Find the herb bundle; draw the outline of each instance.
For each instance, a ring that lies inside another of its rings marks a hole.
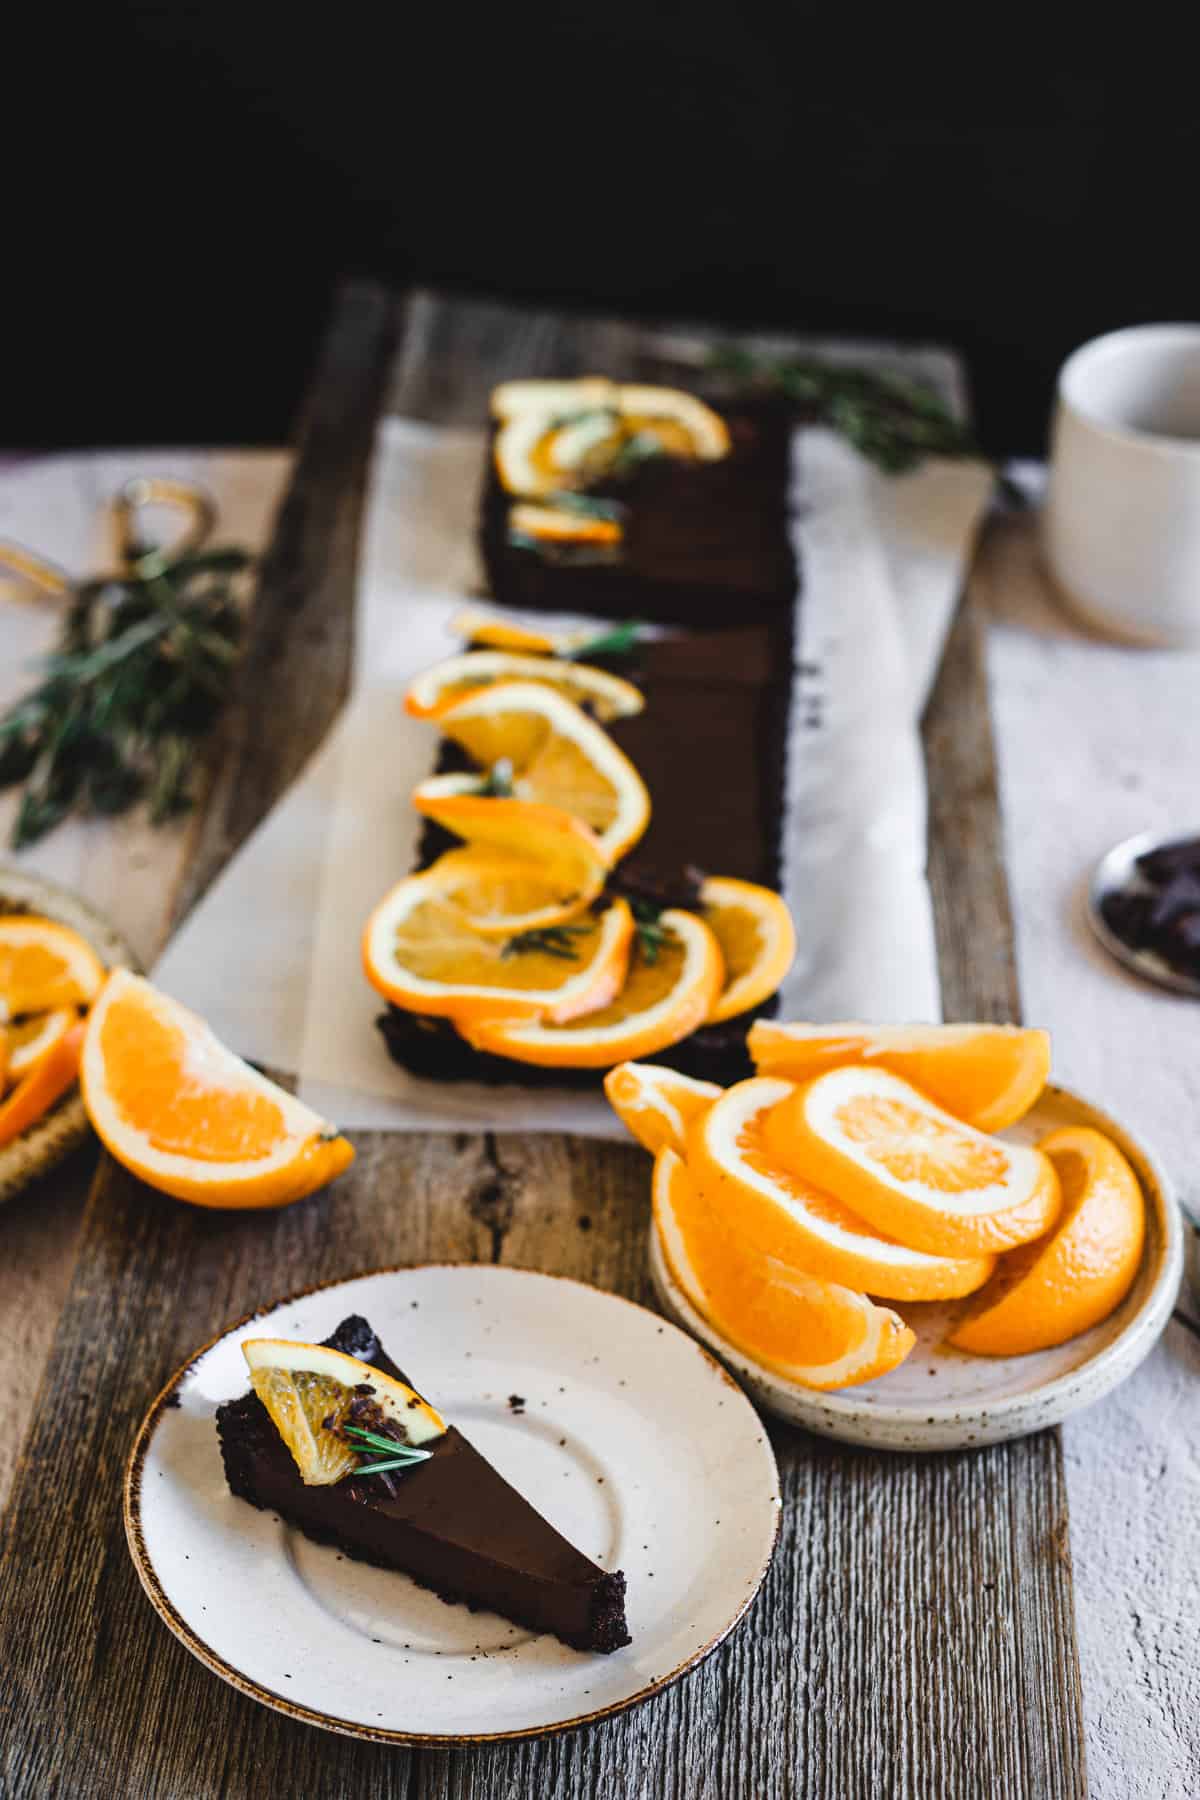
[[[70,813],[117,815],[144,800],[156,825],[190,807],[197,745],[213,725],[230,692],[230,674],[239,654],[241,616],[232,582],[251,560],[241,549],[192,550],[173,559],[160,549],[134,545],[122,574],[79,583],[73,590],[55,650],[42,663],[42,680],[0,716],[0,788],[25,784],[11,842],[19,849],[42,838]]]

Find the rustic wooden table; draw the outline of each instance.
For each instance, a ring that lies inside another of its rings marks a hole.
[[[780,1427],[772,1430],[786,1498],[780,1547],[763,1592],[733,1639],[692,1676],[647,1705],[593,1729],[509,1747],[420,1752],[329,1736],[261,1708],[215,1680],[164,1631],[145,1604],[125,1549],[119,1507],[122,1468],[143,1410],[173,1368],[226,1321],[289,1289],[400,1261],[492,1259],[572,1275],[645,1301],[645,1166],[636,1152],[616,1145],[489,1134],[413,1138],[362,1134],[354,1170],[327,1195],[279,1213],[224,1216],[171,1205],[103,1162],[83,1214],[76,1262],[14,1483],[0,1559],[0,1611],[8,1719],[0,1752],[0,1793],[20,1797],[305,1795],[502,1796],[826,1796],[1084,1795],[1086,1784],[1061,1438],[1056,1431],[983,1452],[920,1458],[857,1452]],[[369,285],[343,291],[301,428],[295,472],[261,576],[250,642],[211,797],[188,848],[174,912],[181,915],[298,771],[335,716],[347,689],[359,521],[374,425],[385,408],[450,423],[478,420],[485,392],[498,373],[651,372],[638,329],[417,297],[405,303]],[[947,1015],[1015,1019],[1019,1007],[978,616],[962,608],[924,728],[931,799],[930,856]],[[69,1171],[45,1201],[67,1205]]]

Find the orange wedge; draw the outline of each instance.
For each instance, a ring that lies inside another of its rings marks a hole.
[[[909,1081],[946,1111],[981,1131],[999,1131],[1020,1119],[1040,1095],[1050,1072],[1050,1036],[1044,1030],[986,1024],[880,1026],[855,1022],[818,1025],[758,1020],[751,1027],[747,1044],[758,1072],[804,1082],[829,1069],[857,1062],[885,1068]]]
[[[436,867],[401,881],[384,897],[366,924],[362,942],[363,965],[368,981],[392,1003],[410,1011],[451,1018],[465,1031],[471,1021],[548,1018],[562,1021],[606,1005],[620,991],[625,978],[634,932],[633,916],[625,900],[615,901],[597,916],[580,917],[549,944],[544,938],[524,943],[481,935],[454,900],[446,897]]]
[[[66,1035],[79,1020],[75,1007],[62,1007],[47,1013],[32,1015],[5,1028],[8,1056],[8,1079],[15,1082],[32,1074],[42,1060]]]
[[[0,1147],[12,1141],[43,1117],[74,1084],[77,1078],[85,1027],[80,1022],[60,1038],[29,1074],[17,1082],[0,1105]]]
[[[818,1076],[785,1099],[765,1125],[765,1140],[778,1161],[835,1194],[877,1229],[914,1248],[941,1255],[969,1256],[1004,1250],[1039,1236],[1056,1218],[1062,1200],[1053,1166],[1041,1152],[992,1138],[952,1117],[910,1084],[884,1070],[850,1065]]]
[[[444,735],[459,743],[485,771],[502,764],[510,772],[513,797],[552,807],[583,821],[597,833],[603,854],[611,865],[644,833],[650,817],[650,798],[636,769],[605,731],[563,694],[540,681],[502,681],[469,693],[438,711],[437,724]],[[441,777],[417,787],[415,798],[449,791],[454,782],[459,792],[469,791],[470,777]]]
[[[698,1080],[664,1066],[647,1063],[625,1062],[610,1070],[604,1078],[604,1090],[611,1106],[636,1141],[653,1154],[666,1147],[684,1154],[688,1125],[719,1098],[724,1091],[714,1083]]]
[[[587,705],[596,719],[606,721],[636,714],[644,708],[644,697],[633,684],[602,669],[552,656],[519,654],[498,650],[471,650],[460,656],[447,658],[415,678],[405,697],[405,709],[414,717],[436,720],[456,702],[500,681],[542,682],[580,706]]]
[[[757,1077],[734,1086],[688,1127],[687,1160],[695,1183],[723,1226],[765,1254],[813,1276],[891,1300],[935,1300],[959,1297],[980,1287],[994,1270],[995,1258],[987,1254],[952,1258],[911,1249],[876,1230],[832,1193],[796,1174],[775,1154],[767,1139],[767,1124],[776,1110],[796,1093],[792,1083]]]
[[[735,1347],[784,1378],[814,1389],[831,1390],[863,1383],[896,1368],[912,1350],[916,1335],[893,1311],[875,1305],[860,1292],[804,1274],[749,1249],[724,1227],[693,1184],[683,1160],[671,1148],[663,1148],[656,1160],[653,1185],[654,1224],[667,1266],[693,1306]]]
[[[1054,1228],[1043,1237],[1004,1256],[994,1278],[973,1301],[968,1318],[948,1339],[960,1349],[991,1356],[1020,1355],[1062,1344],[1106,1318],[1128,1294],[1141,1261],[1145,1228],[1145,1207],[1139,1181],[1124,1156],[1110,1140],[1089,1127],[1060,1128],[1041,1141],[1039,1148],[1055,1166],[1063,1196],[1062,1213]]]
[[[0,1022],[69,1005],[88,1005],[99,990],[104,978],[104,966],[84,937],[58,922],[29,913],[0,916]]]
[[[201,1019],[125,969],[111,973],[87,1020],[81,1067],[82,1094],[93,1127],[113,1157],[150,1186],[191,1203],[213,1207],[277,1207],[306,1196],[339,1175],[353,1159],[353,1148],[330,1124],[224,1047]]]
[[[730,1019],[756,1006],[778,990],[795,956],[795,931],[789,908],[777,892],[759,885],[727,877],[707,877],[701,887],[700,902],[704,918],[718,939],[726,967],[726,983],[709,1018],[714,1022]]]
[[[651,962],[640,949],[630,961],[628,976],[613,1001],[559,1024],[543,1018],[529,1021],[456,1018],[458,1029],[476,1048],[544,1067],[603,1068],[651,1054],[681,1040],[705,1021],[724,974],[717,940],[701,919],[685,911],[665,910],[658,920],[666,936]]]

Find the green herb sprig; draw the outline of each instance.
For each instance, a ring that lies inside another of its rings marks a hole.
[[[430,1458],[432,1453],[400,1442],[360,1427],[347,1425],[343,1429],[346,1436],[358,1440],[354,1448],[361,1446],[377,1457],[383,1452],[384,1460],[362,1461],[355,1473],[363,1475],[377,1475],[412,1466]]]
[[[617,656],[629,654],[635,649],[642,626],[640,621],[632,620],[623,623],[600,635],[561,653],[561,660],[585,661],[598,656]]]
[[[591,928],[585,925],[563,925],[530,930],[518,934],[506,941],[501,953],[502,960],[506,960],[515,955],[530,952],[539,952],[565,960],[578,960],[578,952],[574,944],[575,938],[586,934]]]
[[[661,924],[662,908],[642,899],[633,899],[630,906],[634,916],[638,950],[644,961],[652,967],[657,961],[658,955],[663,948],[676,945],[678,941],[675,932]]]
[[[834,364],[811,358],[778,358],[760,355],[736,346],[725,346],[713,351],[712,367],[741,381],[778,391],[797,406],[811,422],[827,425],[845,437],[863,456],[888,473],[902,473],[918,465],[926,456],[975,457],[982,455],[970,428],[957,418],[937,390],[928,382],[891,371]]]
[[[73,589],[56,648],[41,664],[42,680],[0,716],[0,788],[25,784],[11,840],[17,850],[42,838],[72,812],[106,815],[122,813],[144,799],[155,825],[190,807],[197,746],[224,707],[240,648],[241,617],[232,582],[251,560],[240,548],[198,550],[171,560],[159,549],[135,545],[122,575],[82,582]]]

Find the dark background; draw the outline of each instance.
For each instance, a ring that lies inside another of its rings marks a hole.
[[[85,15],[23,9],[5,76],[5,216],[0,444],[11,447],[114,442],[278,442],[288,433],[338,272],[364,271],[594,309],[946,339],[968,352],[984,443],[997,452],[1041,448],[1054,369],[1073,344],[1118,323],[1196,316],[1196,89],[1191,51],[1153,10],[907,14],[887,9],[592,0],[591,6],[295,7],[117,3]]]

